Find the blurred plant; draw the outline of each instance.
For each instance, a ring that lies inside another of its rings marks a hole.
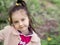
[[[40,5],[39,0],[27,0],[27,6],[30,13],[33,21],[33,25],[35,26],[39,25],[44,21],[41,20],[39,14],[40,16],[39,11],[40,13],[39,9],[40,11]]]
[[[0,0],[0,13],[1,15],[0,15],[0,22],[3,22],[7,20],[8,14],[7,15],[9,7],[13,4],[13,0]],[[4,18],[4,19],[3,18]],[[3,20],[3,21],[2,21]]]
[[[48,37],[47,40],[50,41],[53,39],[50,37]]]

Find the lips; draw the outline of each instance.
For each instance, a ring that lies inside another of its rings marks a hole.
[[[19,29],[22,29],[24,27],[19,27]]]
[[[21,26],[18,28],[22,29],[20,28],[25,28],[27,26]]]

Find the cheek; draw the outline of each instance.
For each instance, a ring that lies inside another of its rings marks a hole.
[[[23,23],[28,26],[29,26],[29,20],[27,20]]]
[[[14,28],[17,29],[19,28],[19,25],[15,24],[14,23]]]

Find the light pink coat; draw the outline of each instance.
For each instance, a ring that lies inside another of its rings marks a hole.
[[[0,41],[4,41],[4,45],[18,45],[18,44],[20,41],[19,33],[16,31],[18,30],[16,30],[11,26],[6,26],[5,28],[0,31]],[[36,34],[34,31],[33,34],[31,41],[26,45],[41,45],[40,39]]]

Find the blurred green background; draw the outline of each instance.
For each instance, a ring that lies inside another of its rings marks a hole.
[[[28,10],[29,10],[32,17],[33,23],[33,27],[35,28],[38,35],[41,39],[41,41],[42,45],[60,45],[60,0],[24,0],[27,4]],[[4,28],[3,27],[7,25],[8,23],[9,25],[8,20],[8,11],[9,7],[13,5],[14,4],[16,0],[0,0],[0,30]],[[3,45],[2,41],[0,44],[1,45]]]

